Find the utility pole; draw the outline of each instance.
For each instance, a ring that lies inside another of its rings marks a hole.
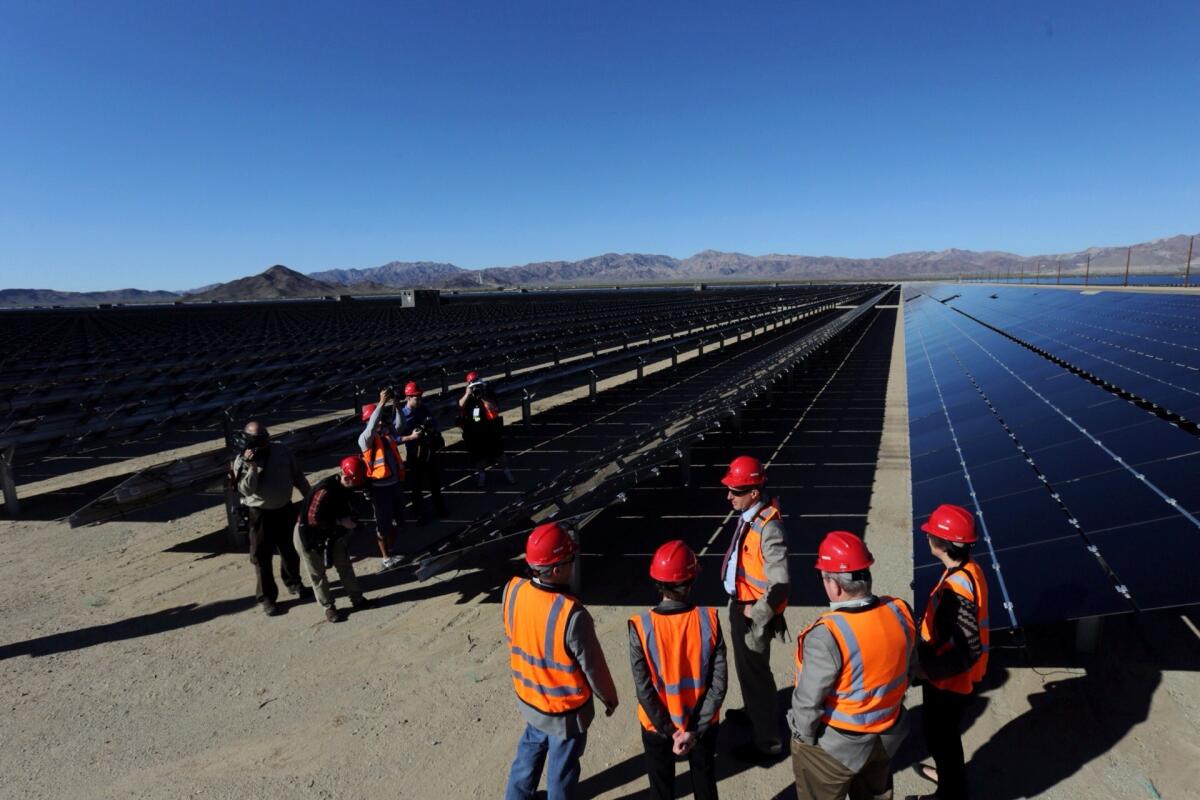
[[[1087,261],[1085,271],[1085,286],[1089,285],[1090,273],[1090,251],[1087,255]]]
[[[1057,272],[1056,285],[1061,285],[1061,257],[1057,261]]]
[[[1187,287],[1190,282],[1190,268],[1192,257],[1193,248],[1195,236],[1193,235],[1190,239],[1184,279],[1184,286]]]
[[[1131,250],[1132,250],[1131,246],[1127,248],[1127,258],[1126,262],[1124,282],[1124,286],[1129,286],[1129,276],[1131,256]]]

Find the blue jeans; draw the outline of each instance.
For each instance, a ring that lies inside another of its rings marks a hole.
[[[586,732],[576,737],[562,738],[549,735],[528,724],[518,744],[511,768],[504,800],[533,800],[548,753],[549,767],[547,778],[547,800],[574,800],[580,776],[580,759],[585,749],[587,737]]]

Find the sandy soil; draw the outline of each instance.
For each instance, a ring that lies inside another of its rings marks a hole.
[[[287,614],[268,620],[252,602],[252,571],[245,555],[215,552],[208,545],[225,521],[216,495],[212,506],[171,518],[109,524],[73,532],[61,521],[0,522],[0,675],[3,686],[0,798],[334,798],[499,798],[520,727],[509,682],[496,594],[512,567],[465,571],[419,585],[390,573],[364,581],[380,605],[336,626],[325,622],[317,606],[287,604]],[[1032,632],[1027,650],[997,648],[987,690],[976,704],[965,740],[978,798],[1194,798],[1200,781],[1200,614],[1189,611],[1108,620],[1095,657],[1072,654],[1070,627]],[[584,797],[639,797],[645,790],[632,688],[624,653],[628,607],[592,606],[623,702],[614,717],[595,722],[584,759]],[[909,596],[908,479],[904,439],[903,345],[896,343],[885,428],[884,462],[872,501],[873,548],[886,567],[877,574],[878,591]],[[726,797],[792,797],[788,761],[764,768],[733,764],[723,755],[721,790]],[[792,672],[790,647],[775,647],[772,664],[783,683]],[[897,796],[930,788],[907,769],[897,775]],[[792,631],[801,629],[819,609],[795,606],[787,611]],[[916,738],[897,761],[904,767],[922,756]],[[742,706],[734,681],[725,708]],[[913,690],[908,706],[920,706],[919,691]]]

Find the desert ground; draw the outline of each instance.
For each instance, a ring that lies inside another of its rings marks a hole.
[[[26,518],[0,521],[0,678],[3,683],[0,798],[457,798],[500,797],[521,726],[510,683],[498,603],[500,587],[520,566],[503,560],[418,582],[402,571],[378,575],[362,560],[359,573],[377,606],[330,625],[315,604],[284,601],[285,615],[267,619],[253,602],[253,574],[245,553],[229,552],[219,545],[225,520],[218,493],[162,507],[143,517],[74,530],[32,498]],[[988,680],[973,706],[964,740],[974,792],[978,798],[1184,798],[1200,796],[1200,611],[1184,610],[1105,619],[1093,652],[1078,652],[1071,624],[997,637]],[[589,569],[589,544],[605,532],[600,527],[584,529],[583,590],[622,697],[616,715],[594,722],[583,761],[583,797],[638,798],[647,792],[626,649],[628,603],[591,603],[588,595],[606,573]],[[877,558],[876,592],[911,598],[912,512],[908,482],[902,315],[897,313],[878,458],[865,530]],[[732,722],[723,726],[719,758],[720,790],[728,798],[794,797],[788,760],[762,767],[737,762],[729,751],[745,733]],[[896,796],[932,789],[906,767],[923,759],[923,747],[914,734],[897,759]],[[792,645],[776,644],[771,655],[784,703],[792,674]],[[791,631],[799,631],[820,611],[816,604],[795,604],[786,611]],[[736,680],[732,680],[725,709],[742,707]],[[438,531],[409,528],[410,547]],[[919,717],[920,691],[912,689],[907,706]],[[456,508],[462,487],[451,486],[447,497]],[[813,575],[795,570],[794,585],[812,581]],[[305,465],[328,473],[329,460]],[[359,555],[369,551],[360,533]]]

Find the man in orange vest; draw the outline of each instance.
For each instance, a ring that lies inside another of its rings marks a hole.
[[[814,800],[841,800],[846,797],[892,800],[891,759],[908,732],[909,722],[903,705],[916,637],[912,611],[902,599],[872,595],[870,567],[875,561],[861,539],[845,530],[828,533],[819,547],[817,564],[830,605],[797,639],[795,687],[787,720],[792,733],[792,760],[798,797]]]
[[[932,591],[921,620],[918,648],[919,668],[916,674],[924,679],[922,729],[927,748],[935,763],[935,770],[918,764],[917,773],[938,784],[936,794],[913,798],[932,797],[941,800],[962,800],[967,797],[966,777],[960,729],[966,706],[975,686],[984,676],[987,666],[990,635],[988,619],[988,587],[984,571],[971,557],[971,545],[977,541],[974,516],[962,506],[943,504],[938,507],[920,529],[926,533],[931,552],[944,564],[944,572]]]
[[[733,460],[721,482],[727,489],[727,497],[737,518],[734,534],[722,564],[721,575],[725,590],[730,596],[729,618],[734,662],[746,713],[753,727],[754,749],[742,748],[738,751],[750,760],[775,757],[783,753],[776,715],[776,684],[770,666],[770,644],[773,637],[786,635],[783,613],[787,605],[790,587],[787,560],[787,541],[778,506],[764,494],[765,472],[759,459],[743,455]]]
[[[405,465],[400,453],[398,431],[402,423],[390,388],[380,391],[379,403],[363,406],[361,417],[366,426],[357,440],[367,469],[368,489],[376,521],[377,543],[381,557],[380,571],[391,569],[400,562],[400,557],[389,552],[395,545],[396,533],[404,524],[405,491]]]
[[[586,746],[587,729],[594,718],[593,694],[599,698],[610,717],[618,705],[617,693],[589,613],[578,600],[566,593],[573,572],[576,544],[556,522],[536,527],[526,542],[526,558],[532,578],[513,578],[505,588],[503,598],[503,624],[509,645],[512,682],[526,726],[511,767],[505,796],[506,800],[533,800],[544,764],[548,763],[547,800],[567,800],[575,797],[580,774],[580,758]]]
[[[727,680],[725,648],[715,608],[699,608],[686,601],[699,569],[696,554],[680,539],[661,545],[651,561],[650,574],[662,599],[656,607],[629,618],[630,658],[638,701],[638,713],[651,792],[655,800],[674,799],[675,756],[687,755],[693,791],[696,800],[715,800],[718,796],[715,769],[715,756],[720,708],[726,692]]]

